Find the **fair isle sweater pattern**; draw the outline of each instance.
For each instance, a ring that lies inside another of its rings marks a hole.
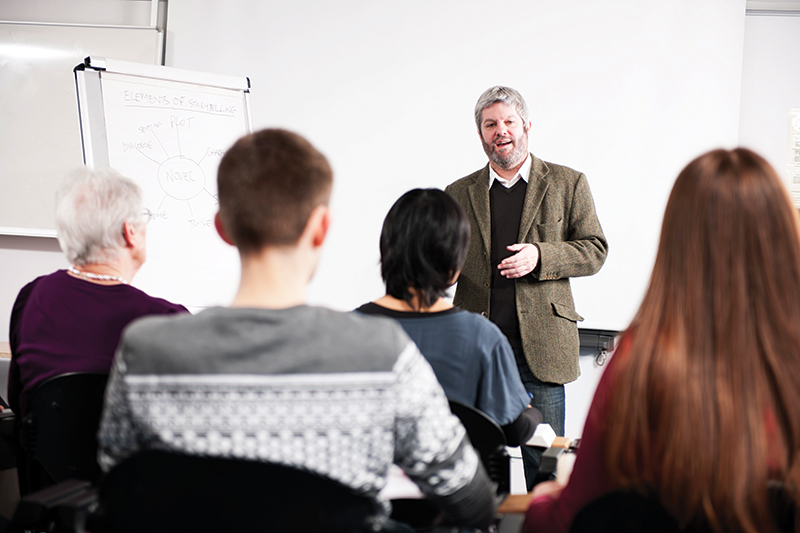
[[[107,470],[124,458],[142,449],[161,449],[194,455],[267,461],[298,467],[335,479],[376,499],[386,482],[388,465],[394,461],[429,495],[446,496],[471,482],[480,461],[472,448],[466,445],[464,429],[452,414],[433,373],[412,342],[401,353],[391,371],[349,372],[321,374],[127,374],[124,360],[118,359],[110,377],[100,435],[99,464]]]

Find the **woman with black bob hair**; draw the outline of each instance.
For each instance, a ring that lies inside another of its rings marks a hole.
[[[462,207],[448,194],[438,189],[415,189],[406,193],[392,206],[384,222],[380,239],[381,271],[387,294],[374,302],[359,307],[356,311],[366,314],[386,316],[397,319],[431,365],[448,398],[477,408],[487,414],[502,426],[511,447],[526,443],[542,420],[541,412],[529,407],[529,397],[521,382],[511,347],[499,328],[482,316],[455,308],[445,297],[447,291],[456,281],[466,258],[470,237],[470,227]]]

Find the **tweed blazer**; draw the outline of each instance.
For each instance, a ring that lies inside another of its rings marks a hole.
[[[602,267],[607,254],[607,242],[595,212],[594,202],[584,174],[564,166],[542,161],[531,154],[532,160],[517,242],[536,244],[540,251],[539,268],[532,273],[516,280],[516,303],[524,354],[533,374],[542,381],[561,384],[573,381],[579,376],[579,340],[577,322],[584,319],[575,311],[569,277],[593,275]],[[465,209],[472,231],[466,262],[458,280],[454,304],[467,310],[491,317],[490,298],[492,272],[496,265],[490,265],[491,225],[489,187],[489,164],[484,168],[449,185],[446,189]]]

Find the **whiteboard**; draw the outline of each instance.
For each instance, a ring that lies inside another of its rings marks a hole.
[[[64,175],[82,165],[80,133],[72,68],[89,55],[106,55],[132,61],[160,64],[162,60],[163,31],[151,27],[94,26],[0,22],[0,99],[3,103],[0,116],[0,234],[40,236],[55,236],[54,207],[55,188]]]
[[[244,77],[224,76],[94,57],[90,57],[75,70],[85,165],[96,168],[109,166],[138,183],[144,192],[144,207],[154,215],[147,227],[147,261],[134,279],[134,285],[150,294],[192,307],[204,307],[230,302],[238,285],[239,259],[235,249],[225,244],[216,233],[213,220],[218,207],[216,177],[218,165],[226,150],[240,137],[251,131],[249,104],[249,80]]]

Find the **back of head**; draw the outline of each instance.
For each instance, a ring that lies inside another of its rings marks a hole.
[[[669,508],[684,520],[699,516],[728,530],[758,531],[758,525],[769,519],[766,488],[769,478],[788,481],[796,501],[800,484],[800,274],[800,238],[797,214],[779,177],[765,160],[750,150],[742,149],[710,151],[691,162],[678,176],[667,205],[658,252],[648,291],[630,330],[630,354],[618,368],[617,386],[608,408],[616,429],[609,433],[606,452],[609,469],[620,484],[654,486]]]
[[[56,191],[56,222],[59,244],[70,262],[77,265],[104,263],[116,257],[125,245],[123,224],[127,222],[141,224],[142,196],[140,188],[132,181],[109,168],[94,170],[83,168],[67,177]]]
[[[241,138],[227,151],[220,164],[218,174],[220,217],[227,232],[242,254],[257,252],[268,246],[294,245],[300,237],[313,210],[321,204],[328,204],[332,186],[332,170],[326,158],[301,136],[281,129],[265,129]]]
[[[479,132],[481,131],[482,112],[496,103],[502,103],[517,110],[517,112],[522,120],[523,124],[529,123],[529,114],[526,102],[520,93],[512,88],[504,86],[495,86],[486,90],[479,98],[476,104],[474,112],[476,125]]]
[[[413,288],[420,296],[420,304],[426,308],[431,306],[441,297],[452,283],[453,277],[463,267],[470,239],[470,227],[462,207],[448,194],[438,189],[413,189],[396,201],[385,218],[380,239],[381,271],[389,295],[412,305],[413,296],[408,288]]]

